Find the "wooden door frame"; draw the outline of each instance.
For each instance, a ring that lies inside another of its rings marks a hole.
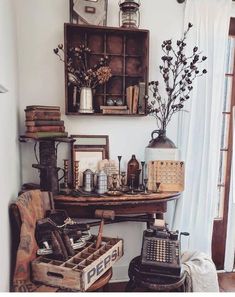
[[[233,142],[233,116],[232,114],[233,106],[235,106],[235,59],[234,57],[233,73],[232,90],[232,94],[230,112],[229,127],[228,144],[228,148],[226,166],[226,173],[224,195],[224,202],[223,213],[221,218],[216,218],[213,223],[212,244],[212,258],[218,270],[224,269],[225,252],[226,246],[227,230],[228,214],[229,198],[231,175],[232,152]],[[235,36],[235,18],[231,18],[230,20],[229,35],[231,36]]]

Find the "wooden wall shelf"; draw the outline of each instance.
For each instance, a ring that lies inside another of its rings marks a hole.
[[[145,95],[148,91],[149,44],[149,31],[145,30],[121,28],[81,25],[67,23],[64,25],[65,53],[65,79],[66,101],[66,115],[82,115],[77,112],[77,107],[73,105],[73,86],[68,86],[67,63],[67,52],[70,47],[75,47],[84,44],[90,48],[92,52],[88,62],[91,66],[97,63],[98,60],[105,55],[109,57],[109,65],[112,71],[112,77],[105,85],[99,86],[96,90],[93,101],[94,101],[95,114],[85,114],[88,115],[103,115],[100,109],[100,105],[107,105],[107,99],[122,99],[123,105],[127,105],[126,98],[126,88],[130,86],[139,85],[140,81],[145,83]],[[146,101],[143,97],[139,99],[139,104],[141,111],[133,115],[135,116],[146,115]],[[125,116],[133,116],[132,114],[125,114]],[[79,103],[79,92],[77,100]],[[114,114],[119,116],[121,114]]]

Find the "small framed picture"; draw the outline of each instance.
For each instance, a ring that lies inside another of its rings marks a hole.
[[[71,23],[80,24],[87,24],[99,26],[105,26],[107,23],[107,12],[108,0],[70,0],[70,21]]]
[[[109,136],[107,135],[71,135],[71,137],[75,139],[75,143],[74,141],[73,146],[75,146],[79,148],[100,148],[104,149],[104,159],[109,159]]]
[[[83,173],[86,169],[90,169],[91,170],[95,173],[98,169],[98,163],[105,158],[105,152],[104,148],[91,148],[93,147],[88,148],[84,147],[80,147],[76,145],[74,145],[72,151],[72,155],[73,165],[75,161],[79,161],[79,185],[82,186],[83,180]],[[74,164],[73,166],[73,169],[72,178],[74,182]]]

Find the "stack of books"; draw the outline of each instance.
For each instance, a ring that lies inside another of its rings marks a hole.
[[[25,122],[26,126],[26,130],[25,137],[35,138],[58,137],[67,137],[69,133],[65,132],[64,121],[61,120],[61,116],[60,107],[56,106],[48,106],[32,105],[26,107],[25,112],[26,120]]]

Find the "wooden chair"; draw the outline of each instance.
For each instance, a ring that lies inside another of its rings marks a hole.
[[[12,203],[10,206],[9,211],[10,218],[11,236],[11,259],[10,280],[11,284],[12,284],[14,273],[16,262],[16,257],[20,239],[21,223],[22,225],[20,214],[18,207],[16,203]],[[107,272],[100,277],[88,290],[89,292],[102,290],[102,289],[106,291],[107,289],[107,285],[109,281],[112,277],[112,268],[110,268]],[[42,192],[43,202],[44,215],[45,217],[47,211],[50,210],[54,209],[54,204],[53,197],[52,193],[48,192]],[[44,289],[45,285],[38,288],[39,293],[40,292],[45,292]],[[59,288],[58,291],[62,291]]]

